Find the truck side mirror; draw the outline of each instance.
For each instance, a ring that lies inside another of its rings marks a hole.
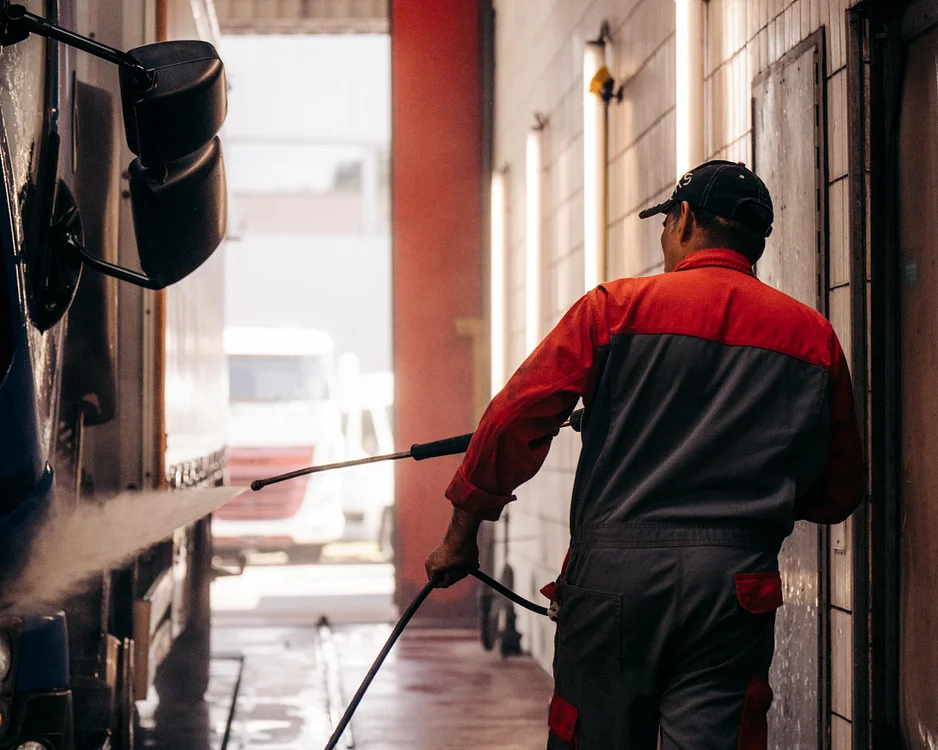
[[[116,265],[89,253],[84,247],[77,210],[72,206],[56,220],[47,212],[58,247],[75,262],[79,259],[104,274],[147,288],[160,289],[182,279],[205,262],[224,238],[227,221],[227,200],[224,164],[217,135],[227,114],[227,89],[224,67],[213,45],[199,41],[163,42],[139,47],[127,54],[70,31],[28,11],[25,7],[0,0],[0,46],[15,44],[33,34],[51,38],[119,65],[123,117],[128,145],[137,156],[130,166],[132,211],[142,273]],[[71,301],[71,293],[55,313],[61,318]],[[46,180],[54,190],[57,177],[52,169]]]
[[[166,164],[163,169],[147,169],[139,158],[134,160],[130,168],[132,210],[141,268],[149,279],[160,288],[176,283],[200,266],[211,256],[225,235],[227,223],[227,197],[225,173],[220,141],[217,136],[199,151]]]
[[[227,223],[227,192],[224,165],[219,137],[215,137],[199,151],[154,169],[144,167],[139,158],[130,164],[130,188],[132,209],[141,273],[107,262],[88,253],[79,241],[69,241],[70,249],[78,254],[83,261],[100,272],[145,288],[162,289],[181,280],[202,265],[218,247],[225,235]]]
[[[172,41],[146,45],[126,53],[147,70],[148,78],[142,78],[136,70],[124,67],[120,70],[121,99],[126,137],[130,150],[139,157],[142,165],[149,168],[180,159],[202,149],[220,130],[227,114],[227,88],[224,67],[213,45],[200,41]]]

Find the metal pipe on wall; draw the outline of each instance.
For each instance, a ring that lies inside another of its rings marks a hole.
[[[156,0],[155,13],[155,31],[156,41],[164,41],[168,40],[168,23],[169,11],[168,6],[169,0]]]
[[[600,39],[586,42],[584,49],[583,76],[583,91],[584,193],[584,279],[586,292],[592,289],[606,278],[606,229],[607,202],[606,198],[607,182],[606,177],[607,147],[607,103],[592,90],[593,79],[600,70],[605,67],[605,42]]]
[[[506,175],[504,171],[493,173],[491,185],[490,252],[490,312],[490,342],[491,392],[493,396],[501,390],[505,381],[505,321],[506,308],[505,304],[506,286],[505,270],[506,254],[506,206],[505,187]]]
[[[541,289],[542,237],[542,154],[543,124],[539,118],[538,124],[530,129],[527,135],[526,152],[526,258],[525,289],[525,354],[530,354],[540,341]]]
[[[675,0],[676,98],[675,114],[676,124],[676,175],[678,179],[695,166],[704,160],[705,147],[704,126],[704,0]]]

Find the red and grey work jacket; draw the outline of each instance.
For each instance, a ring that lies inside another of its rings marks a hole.
[[[692,253],[671,273],[607,282],[583,296],[525,361],[487,408],[446,495],[454,505],[489,520],[497,519],[518,486],[533,476],[545,460],[553,435],[583,397],[586,409],[571,508],[571,532],[593,524],[612,530],[618,525],[665,524],[697,528],[729,524],[750,528],[779,541],[790,533],[795,519],[831,524],[847,518],[864,496],[863,458],[847,361],[830,323],[821,314],[756,279],[747,258],[732,251],[715,249]]]

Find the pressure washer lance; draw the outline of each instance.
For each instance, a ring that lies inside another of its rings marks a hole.
[[[467,451],[473,432],[422,444],[415,444],[407,451],[308,467],[272,477],[252,481],[250,486],[252,490],[257,491],[272,484],[310,474],[390,460],[399,460],[409,458],[419,461],[429,458],[460,454]],[[560,427],[571,427],[577,432],[581,431],[584,409],[577,409]]]
[[[335,750],[338,742],[351,720],[357,708],[388,654],[416,612],[434,588],[438,587],[442,575],[438,572],[421,590],[408,606],[394,628],[362,682],[326,745],[324,750]],[[517,604],[537,614],[548,616],[548,610],[520,596],[479,570],[473,570],[468,573]],[[468,436],[462,436],[453,440],[461,439]],[[582,409],[578,422],[582,417]]]

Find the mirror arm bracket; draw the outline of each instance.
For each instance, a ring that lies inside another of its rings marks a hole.
[[[56,40],[132,71],[143,90],[148,90],[154,83],[149,71],[129,54],[98,42],[58,26],[41,17],[30,12],[23,6],[3,0],[0,18],[0,45],[14,44],[27,38],[31,33]]]
[[[66,241],[67,245],[87,264],[101,273],[141,287],[153,290],[161,290],[164,286],[145,275],[102,260],[90,254],[76,238],[69,236]]]

